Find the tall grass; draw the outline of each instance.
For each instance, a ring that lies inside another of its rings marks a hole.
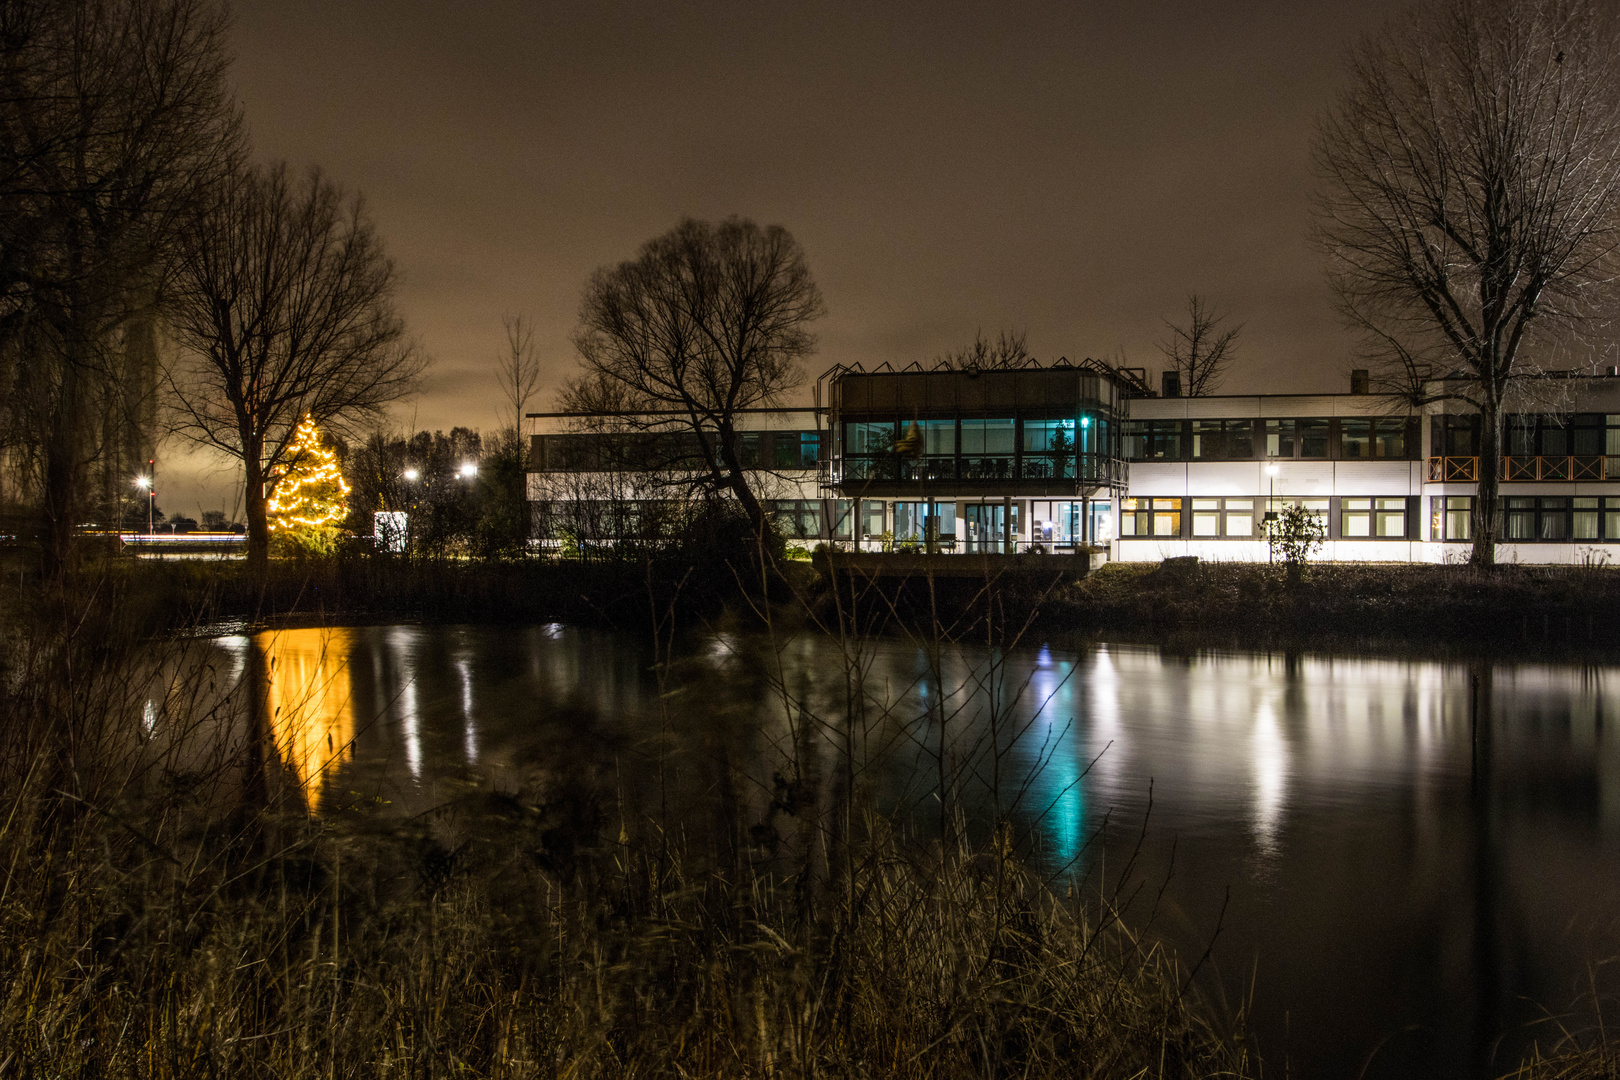
[[[903,1076],[1249,1076],[1257,1069],[1242,1041],[1214,1024],[1175,957],[1126,928],[1105,894],[1046,882],[1020,860],[1005,828],[975,848],[958,827],[947,842],[923,842],[875,811],[856,783],[773,805],[774,833],[791,818],[812,841],[771,848],[724,797],[703,817],[640,809],[541,779],[508,791],[473,785],[419,818],[353,797],[309,814],[297,776],[278,759],[253,669],[243,678],[183,642],[133,644],[103,605],[85,600],[56,604],[51,624],[11,622],[0,687],[0,1076],[281,1077]]]

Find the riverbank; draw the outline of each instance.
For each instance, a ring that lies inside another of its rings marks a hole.
[[[232,622],[250,625],[399,622],[593,625],[640,633],[655,625],[757,621],[761,610],[835,629],[842,611],[860,610],[866,630],[916,630],[936,621],[956,634],[982,638],[984,618],[993,619],[1003,640],[1020,632],[1076,645],[1103,639],[1157,644],[1179,649],[1345,649],[1433,656],[1509,654],[1562,659],[1611,656],[1620,644],[1620,568],[1502,566],[1486,574],[1466,566],[1338,564],[1312,566],[1298,584],[1265,564],[1218,563],[1110,564],[1075,582],[1031,568],[991,579],[846,578],[839,598],[823,565],[786,561],[763,583],[721,561],[412,561],[360,558],[273,562],[267,574],[256,575],[242,562],[109,560],[86,569],[74,590],[100,595],[129,633],[154,634],[201,624]],[[50,605],[51,590],[11,587],[13,606]]]

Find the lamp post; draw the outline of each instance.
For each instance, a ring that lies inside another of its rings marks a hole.
[[[1268,542],[1272,529],[1272,523],[1276,521],[1277,516],[1274,508],[1275,490],[1275,479],[1278,472],[1278,466],[1274,463],[1269,463],[1264,467],[1269,479],[1270,487],[1264,520],[1267,526]],[[1274,556],[1271,545],[1268,543],[1268,562],[1274,562]]]

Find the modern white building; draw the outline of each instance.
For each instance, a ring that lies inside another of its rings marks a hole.
[[[818,407],[757,411],[741,416],[738,451],[781,531],[797,543],[957,553],[1096,551],[1115,561],[1152,561],[1189,554],[1211,561],[1266,561],[1266,515],[1294,503],[1320,516],[1327,537],[1320,558],[1351,561],[1436,562],[1466,559],[1478,471],[1478,418],[1452,402],[1411,408],[1368,393],[1179,397],[1169,379],[1155,393],[1140,371],[1061,360],[1015,368],[903,370],[835,366],[817,384]],[[1503,524],[1499,561],[1534,563],[1606,562],[1620,553],[1620,378],[1548,376],[1526,399],[1551,403],[1510,416],[1501,460]],[[613,449],[631,438],[600,418],[534,415],[530,492],[543,542],[563,517],[590,518],[581,506],[621,504],[595,532],[605,542],[672,496],[694,434],[635,435],[640,449],[628,456]]]

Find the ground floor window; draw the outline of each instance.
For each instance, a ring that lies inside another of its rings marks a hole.
[[[880,537],[886,528],[885,503],[881,500],[860,500],[860,534],[863,539]]]
[[[854,500],[839,499],[831,501],[832,519],[832,525],[830,531],[831,538],[836,541],[850,541],[853,537],[854,515]]]
[[[1113,539],[1112,501],[1095,499],[1064,501],[1033,500],[1030,504],[1030,542],[1059,548],[1086,543],[1103,543]]]
[[[1620,498],[1603,498],[1595,496],[1502,496],[1502,540],[1514,542],[1556,541],[1620,541]],[[1437,496],[1431,498],[1431,539],[1464,542],[1471,539],[1471,518],[1474,496]]]
[[[1340,500],[1340,536],[1347,539],[1368,538],[1391,539],[1403,539],[1407,536],[1406,509],[1406,497],[1376,497],[1372,498],[1344,498]]]
[[[822,505],[819,500],[774,500],[769,504],[772,520],[781,536],[788,539],[815,539],[821,537]]]
[[[956,537],[956,508],[954,503],[906,502],[895,502],[894,507],[894,522],[893,537],[896,542],[926,543],[931,531],[934,539],[941,543],[954,544]]]
[[[1182,498],[1126,498],[1121,502],[1120,530],[1122,538],[1167,537],[1179,537],[1181,533]]]
[[[1196,538],[1220,538],[1251,539],[1255,534],[1255,499],[1246,497],[1221,499],[1209,498],[1192,498],[1192,535]]]

